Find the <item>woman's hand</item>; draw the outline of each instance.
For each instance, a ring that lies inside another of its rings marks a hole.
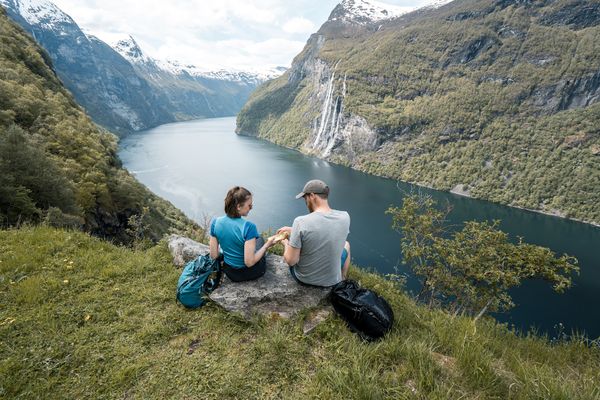
[[[275,238],[276,237],[272,236],[268,238],[267,239],[265,243],[265,244],[267,248],[268,249],[272,247],[276,244]]]

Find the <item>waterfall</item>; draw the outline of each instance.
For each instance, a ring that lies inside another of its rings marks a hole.
[[[329,105],[330,105],[334,87],[335,69],[334,69],[328,83],[327,91],[324,103],[322,108],[321,115],[321,122],[319,128],[318,133],[312,146],[316,148],[326,127],[326,122],[329,115],[330,108]]]
[[[323,102],[321,106],[321,115],[313,120],[313,129],[314,139],[311,147],[313,151],[319,151],[322,157],[328,157],[331,153],[334,147],[345,139],[340,136],[343,130],[343,106],[347,91],[347,73],[344,74],[343,79],[337,78],[338,83],[341,83],[341,92],[336,96],[334,95],[336,84],[336,71],[339,60],[331,70],[331,75],[327,81],[326,85],[320,84],[315,90],[319,93],[325,93]],[[325,74],[328,69],[326,64],[322,62],[321,65],[322,69],[321,76]],[[325,86],[325,90],[323,92],[323,86]]]

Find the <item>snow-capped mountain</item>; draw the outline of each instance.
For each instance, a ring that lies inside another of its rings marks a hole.
[[[388,19],[396,18],[403,15],[414,11],[421,8],[437,8],[452,1],[453,0],[433,0],[427,5],[419,7],[404,7],[387,4],[372,0],[344,0],[335,7],[328,21],[338,21],[364,25]]]
[[[154,92],[148,82],[137,74],[132,65],[102,41],[92,36],[87,36],[72,18],[62,11],[51,2],[46,0],[0,0],[0,4],[6,9],[7,15],[33,36],[36,41],[46,50],[52,60],[53,68],[66,87],[71,91],[78,103],[82,106],[95,122],[118,134],[144,129],[176,120],[163,106],[164,96]]]
[[[32,25],[37,25],[49,29],[60,29],[61,26],[67,24],[74,24],[74,21],[66,14],[50,1],[44,0],[0,0],[0,5],[4,6],[6,9],[10,9],[16,12],[28,23]]]
[[[237,82],[252,85],[257,85],[267,80],[273,79],[281,75],[287,69],[284,67],[279,67],[263,70],[250,70],[226,69],[213,70],[207,69],[191,64],[183,64],[174,60],[157,60],[147,55],[133,37],[129,36],[118,40],[112,46],[116,51],[133,64],[147,68],[156,68],[164,72],[177,76],[211,79],[225,81]]]
[[[121,39],[111,46],[122,56],[127,60],[133,64],[146,63],[152,63],[153,61],[151,58],[144,54],[142,50],[138,44],[132,36],[127,36],[129,37]]]
[[[407,8],[380,3],[381,2],[362,0],[344,0],[336,7],[335,14],[330,17],[329,21],[337,21],[352,22],[360,24],[370,23],[399,16],[407,12]]]
[[[283,73],[285,68],[262,71],[221,70],[213,71],[193,65],[186,65],[170,60],[157,60],[146,54],[135,39],[130,35],[116,41],[113,45],[114,49],[133,66],[138,75],[144,78],[154,89],[158,93],[163,93],[170,104],[170,109],[178,119],[187,119],[205,117],[235,115],[241,108],[250,94],[258,85]]]
[[[286,67],[276,67],[259,71],[230,69],[207,70],[191,64],[183,65],[177,61],[169,60],[154,60],[157,66],[163,70],[171,73],[174,75],[188,75],[196,77],[201,77],[209,79],[243,82],[255,84],[263,82],[267,80],[273,79],[281,75],[286,71]]]

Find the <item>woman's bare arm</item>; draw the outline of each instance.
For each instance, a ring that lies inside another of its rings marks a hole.
[[[265,254],[268,248],[272,247],[274,243],[273,237],[270,237],[260,249],[256,250],[256,239],[251,239],[246,241],[244,245],[244,262],[247,267],[251,267],[257,263]]]
[[[217,238],[211,235],[209,243],[210,255],[211,259],[216,259],[219,255],[219,244]]]

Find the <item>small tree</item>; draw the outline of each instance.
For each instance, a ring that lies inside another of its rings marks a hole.
[[[150,247],[152,243],[150,239],[147,236],[149,228],[146,220],[148,216],[149,212],[149,207],[144,206],[139,214],[132,215],[128,218],[128,222],[126,232],[132,240],[132,246],[137,249],[144,249]]]
[[[390,207],[387,212],[393,216],[393,228],[402,235],[401,243],[404,259],[423,284],[418,297],[432,305],[439,302],[455,310],[479,317],[486,312],[503,311],[510,309],[514,304],[508,292],[510,288],[517,286],[525,279],[543,279],[551,283],[555,291],[562,292],[571,285],[571,273],[579,271],[576,258],[565,255],[557,258],[549,248],[524,243],[520,237],[517,244],[510,243],[507,234],[497,229],[499,221],[489,222],[467,221],[462,229],[451,233],[445,219],[449,210],[443,211],[435,208],[435,202],[429,197],[411,195],[404,198],[402,208]]]

